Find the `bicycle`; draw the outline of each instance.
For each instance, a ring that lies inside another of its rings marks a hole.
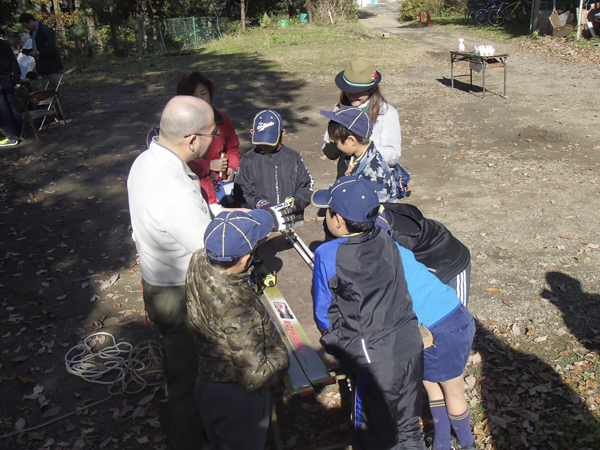
[[[486,6],[477,10],[474,16],[475,22],[479,25],[486,25],[489,21],[490,12],[497,8],[501,4],[496,1],[490,3]]]
[[[499,7],[490,11],[488,20],[491,25],[495,26],[499,26],[506,20],[512,20],[516,18],[520,23],[526,23],[526,17],[529,15],[525,4],[522,0],[518,0],[513,3],[501,3]]]
[[[465,20],[470,24],[473,25],[476,23],[475,20],[475,15],[478,10],[486,6],[486,3],[475,3],[477,4],[468,6],[464,13]]]

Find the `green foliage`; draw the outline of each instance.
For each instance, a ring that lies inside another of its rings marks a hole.
[[[101,27],[97,27],[97,42],[99,42],[100,46],[99,50],[104,53],[112,53],[118,56],[127,56],[129,52],[137,46],[137,37],[136,30],[129,27],[115,26],[105,26]]]
[[[238,20],[233,20],[226,18],[222,18],[219,20],[222,35],[236,35],[242,32],[241,22]]]
[[[431,16],[435,16],[439,17],[446,16],[451,16],[458,13],[462,13],[466,7],[468,0],[407,0],[403,2],[400,14],[399,19],[403,21],[413,21],[419,19],[419,7],[422,11],[424,16],[428,10]]]
[[[262,28],[266,28],[270,26],[273,22],[270,16],[265,12],[260,22],[260,27]]]
[[[352,0],[315,0],[312,4],[312,18],[315,23],[323,25],[331,23],[332,18],[335,24],[348,20],[355,23],[358,19],[358,5]]]
[[[402,21],[413,21],[419,19],[419,8],[423,13],[424,16],[428,8],[427,4],[429,0],[405,0],[402,4],[399,19]]]
[[[283,14],[288,15],[289,13],[289,9],[292,5],[292,0],[254,0],[248,3],[247,19],[254,25],[259,24],[262,28],[262,21],[264,20],[264,16],[267,15],[271,17]]]

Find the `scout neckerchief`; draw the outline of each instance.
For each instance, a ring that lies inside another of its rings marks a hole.
[[[366,154],[369,147],[371,143],[371,141],[369,141],[369,145],[363,152],[359,157],[351,156],[349,164],[345,174],[346,175],[350,174],[354,168],[363,158]]]

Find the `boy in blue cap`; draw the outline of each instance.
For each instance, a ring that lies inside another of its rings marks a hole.
[[[236,196],[244,208],[260,209],[281,204],[289,197],[293,197],[293,206],[295,214],[295,220],[303,220],[303,210],[309,205],[313,189],[313,180],[300,154],[295,150],[282,144],[282,138],[286,131],[280,114],[276,111],[267,109],[259,112],[254,119],[252,132],[252,143],[256,146],[252,150],[245,153],[241,159],[235,181]]]
[[[316,191],[313,196],[313,205],[326,209],[326,226],[337,239],[322,244],[316,251],[313,275],[315,302],[315,315],[318,327],[322,333],[321,342],[326,351],[337,358],[345,371],[354,381],[356,399],[354,415],[357,441],[360,449],[425,449],[419,417],[422,409],[421,384],[423,377],[423,345],[409,292],[402,268],[402,259],[395,243],[380,227],[374,227],[380,204],[372,182],[357,176],[345,176],[338,179],[329,190]]]
[[[313,276],[315,287],[315,313],[320,330],[326,331],[321,340],[326,350],[344,362],[344,355],[353,354],[344,348],[352,348],[352,339],[360,336],[366,356],[371,342],[377,339],[367,328],[378,330],[392,329],[385,321],[396,306],[379,301],[379,297],[395,292],[389,289],[390,271],[398,270],[397,276],[405,280],[412,308],[424,335],[423,341],[427,341],[423,352],[424,366],[423,377],[434,422],[435,437],[430,450],[452,450],[450,428],[454,429],[460,449],[474,450],[475,446],[470,427],[470,414],[464,394],[463,373],[470,352],[475,330],[474,321],[466,306],[462,305],[454,288],[444,284],[422,264],[417,262],[412,252],[394,242],[380,227],[373,227],[377,214],[376,208],[364,214],[376,202],[366,205],[369,194],[355,187],[354,178],[345,176],[337,180],[329,190],[314,192],[313,205],[330,209],[326,217],[328,229],[337,239],[324,244],[317,249]],[[384,236],[395,247],[399,257],[399,263],[371,236]],[[380,348],[380,359],[385,362],[388,349]],[[380,365],[370,369],[374,373],[382,370]],[[356,398],[364,404],[366,399],[358,398],[359,390]],[[397,448],[413,448],[402,444]],[[341,359],[339,349],[344,349]],[[376,448],[364,444],[364,448]]]
[[[187,312],[194,336],[199,363],[195,391],[196,399],[209,440],[210,447],[216,449],[237,449],[262,450],[265,445],[269,421],[269,386],[289,365],[289,358],[284,345],[264,306],[248,281],[250,267],[256,248],[271,232],[273,220],[269,211],[255,210],[247,213],[242,211],[222,212],[209,224],[204,237],[205,248],[193,253],[186,277]]]
[[[368,180],[374,185],[380,203],[386,202],[391,203],[397,202],[396,184],[393,175],[384,159],[370,139],[374,126],[372,120],[367,112],[357,107],[347,106],[334,111],[320,110],[321,114],[330,120],[328,127],[328,134],[332,142],[336,144],[340,152],[347,157],[350,157],[345,175],[354,175]]]

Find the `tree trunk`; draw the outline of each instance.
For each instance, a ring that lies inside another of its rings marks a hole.
[[[62,21],[61,14],[61,10],[60,3],[56,0],[52,0],[53,8],[55,19],[56,24],[55,27],[56,30],[63,30],[64,28]]]
[[[242,32],[245,33],[246,31],[246,2],[245,0],[241,0],[240,2],[241,8],[241,18]]]
[[[309,23],[312,23],[312,7],[311,2],[310,0],[306,0],[305,2],[305,6],[307,11],[308,19]]]
[[[137,58],[139,59],[143,57],[144,35],[144,27],[146,15],[145,11],[143,11],[138,14],[137,19],[138,26],[137,35]]]

